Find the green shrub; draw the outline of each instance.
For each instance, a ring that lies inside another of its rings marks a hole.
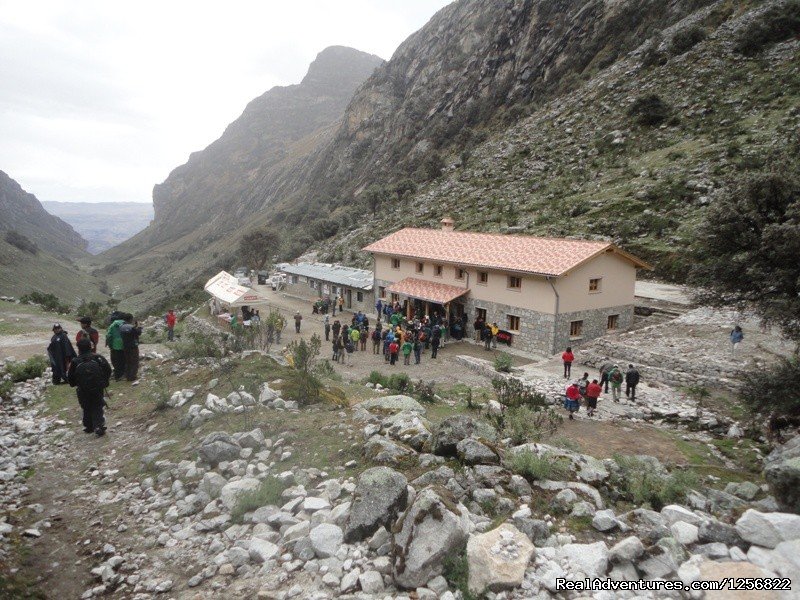
[[[636,457],[615,455],[614,459],[620,467],[620,472],[615,475],[614,481],[621,496],[639,506],[647,504],[654,510],[659,511],[666,505],[683,501],[688,491],[697,485],[697,478],[693,472],[686,470],[677,470],[671,474],[661,471],[648,461]]]
[[[503,372],[507,373],[511,371],[512,367],[512,358],[509,354],[504,352],[499,352],[494,360],[494,366],[495,370],[499,372]]]
[[[337,381],[341,381],[341,377],[334,367],[330,360],[324,359],[315,365],[313,371],[315,375]]]
[[[15,247],[23,251],[33,255],[38,254],[39,249],[36,243],[31,240],[24,235],[14,230],[8,230],[5,235],[5,241]]]
[[[281,386],[282,395],[285,399],[295,401],[301,406],[312,404],[319,402],[321,393],[323,386],[317,377],[311,372],[305,372],[296,370],[288,373]]]
[[[49,365],[48,361],[42,356],[34,356],[25,361],[13,363],[6,368],[13,382],[20,382],[40,377],[42,376],[45,370]]]
[[[800,391],[797,386],[787,384],[787,382],[797,381],[800,376],[800,355],[794,354],[785,357],[781,357],[777,363],[764,369],[750,369],[744,372],[741,377],[742,383],[739,393],[740,398],[754,416],[770,416],[770,426],[777,426],[781,418],[795,418],[800,416]]]
[[[5,401],[10,400],[12,392],[14,387],[13,382],[6,380],[0,382],[0,399]]]
[[[645,96],[641,96],[635,99],[633,103],[628,110],[628,115],[635,118],[639,124],[646,126],[657,126],[663,123],[670,117],[671,113],[670,107],[656,94],[650,94]]]
[[[545,480],[552,479],[559,480],[568,476],[570,470],[567,459],[559,458],[546,452],[542,455],[538,455],[528,450],[523,450],[512,455],[510,461],[510,467],[513,472],[525,478],[530,481],[537,480]]]
[[[166,378],[162,375],[154,374],[148,383],[143,397],[148,401],[153,404],[155,411],[162,411],[168,409],[171,396]]]
[[[237,502],[231,513],[231,519],[235,522],[241,522],[243,515],[264,506],[273,505],[282,505],[281,493],[287,488],[280,480],[272,476],[267,476],[261,483],[257,489],[242,494],[238,497]]]
[[[369,373],[368,382],[374,385],[379,384],[384,387],[388,387],[388,378],[383,375],[378,371],[374,370]]]
[[[466,553],[463,549],[460,553],[450,553],[445,559],[443,563],[443,570],[442,574],[451,588],[460,591],[464,600],[477,600],[476,596],[471,593],[468,586],[469,572],[469,565]]]
[[[790,0],[783,3],[774,5],[748,24],[741,32],[734,46],[735,51],[746,56],[754,56],[771,44],[783,41],[800,34],[800,0]]]
[[[53,294],[46,294],[39,292],[31,292],[24,295],[20,298],[21,303],[38,305],[47,310],[65,315],[71,311],[69,305],[63,304],[58,297]]]
[[[395,373],[388,378],[387,387],[391,389],[402,393],[403,392],[410,389],[412,384],[409,376],[404,373]]]
[[[706,33],[704,29],[697,25],[691,25],[676,32],[671,41],[670,50],[673,55],[679,55],[688,51],[706,38]]]
[[[436,400],[434,386],[434,382],[426,382],[419,380],[414,385],[414,394],[421,402],[430,403],[435,403]]]
[[[220,358],[224,355],[223,347],[217,337],[207,333],[201,332],[191,332],[185,339],[178,342],[173,346],[174,355],[178,358],[201,358],[205,357]]]

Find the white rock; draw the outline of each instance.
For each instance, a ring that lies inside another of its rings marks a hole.
[[[467,556],[469,567],[469,589],[476,594],[481,594],[488,590],[495,592],[517,587],[522,583],[527,566],[534,551],[533,545],[525,534],[512,525],[506,523],[495,529],[483,534],[470,536],[467,545]]]
[[[611,561],[615,562],[634,561],[640,557],[645,551],[644,545],[638,537],[634,536],[630,536],[620,541],[611,548],[609,552],[609,557]]]
[[[670,529],[675,539],[684,546],[696,543],[698,540],[698,536],[699,528],[695,525],[682,521],[677,521],[671,525]]]
[[[748,509],[736,523],[736,530],[743,539],[753,544],[770,548],[774,548],[781,542],[800,538],[800,515],[784,513],[762,513],[753,509]]]
[[[317,557],[322,558],[327,558],[333,556],[342,544],[343,538],[343,532],[341,528],[333,524],[323,523],[310,530],[309,535],[312,547]]]
[[[220,491],[220,500],[223,505],[228,511],[232,511],[236,506],[240,497],[244,494],[256,491],[261,485],[261,481],[254,478],[243,478],[243,479],[227,483]]]
[[[372,570],[374,571],[367,571],[360,575],[358,579],[363,592],[369,594],[376,594],[384,590],[384,585],[382,576],[379,572]]]
[[[608,559],[609,555],[607,547],[604,542],[598,542],[591,544],[568,544],[563,546],[558,552],[559,556],[565,559],[572,572],[578,571],[586,576],[590,578],[599,577],[604,577],[608,567]]]
[[[277,545],[268,541],[254,537],[250,542],[248,546],[249,554],[252,561],[259,563],[263,563],[278,556],[280,549]]]
[[[661,511],[661,515],[669,527],[676,522],[684,522],[699,526],[699,525],[703,520],[703,518],[682,506],[678,505],[667,505]]]

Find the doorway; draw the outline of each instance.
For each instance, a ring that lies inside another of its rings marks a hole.
[[[346,305],[348,309],[352,309],[352,290],[348,288],[346,291]]]

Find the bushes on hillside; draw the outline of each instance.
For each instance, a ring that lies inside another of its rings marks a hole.
[[[612,480],[623,499],[630,501],[639,506],[647,504],[654,510],[659,511],[666,505],[684,501],[688,491],[697,485],[697,478],[693,472],[686,470],[677,470],[670,474],[659,468],[650,461],[633,456],[614,455],[614,459],[620,469],[612,476]]]
[[[34,356],[25,361],[12,363],[7,370],[13,382],[20,382],[40,377],[42,376],[46,368],[49,366],[47,360],[42,356]]]
[[[800,0],[789,0],[771,7],[747,25],[740,33],[734,47],[737,52],[746,56],[754,56],[770,45],[800,35]]]
[[[628,115],[635,118],[638,123],[645,126],[657,126],[665,122],[671,116],[671,108],[656,94],[651,94],[638,97],[628,109]]]
[[[14,230],[8,230],[5,235],[5,241],[15,247],[27,253],[34,255],[38,254],[39,249],[35,242],[34,242],[22,234]]]
[[[781,358],[777,364],[768,369],[754,369],[746,371],[742,377],[742,386],[739,393],[740,397],[754,415],[768,416],[772,419],[780,419],[785,417],[796,418],[800,417],[800,389],[792,383],[800,380],[800,357],[796,354],[785,358]],[[770,426],[777,425],[770,422]]]
[[[24,295],[20,299],[21,302],[25,304],[39,305],[46,310],[62,314],[66,314],[70,312],[70,306],[63,304],[59,298],[53,294],[46,294],[34,291]]]
[[[679,55],[688,51],[706,38],[706,33],[704,29],[697,25],[691,25],[676,32],[671,41],[670,46],[670,50],[673,55]]]

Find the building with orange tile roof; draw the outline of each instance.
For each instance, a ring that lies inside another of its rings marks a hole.
[[[452,322],[466,314],[469,332],[477,316],[498,325],[512,345],[531,352],[551,354],[612,331],[628,329],[633,321],[634,291],[637,268],[651,269],[646,263],[609,242],[455,231],[453,221],[445,218],[440,229],[403,228],[363,248],[373,254],[376,297],[400,301],[408,314],[449,314]]]

